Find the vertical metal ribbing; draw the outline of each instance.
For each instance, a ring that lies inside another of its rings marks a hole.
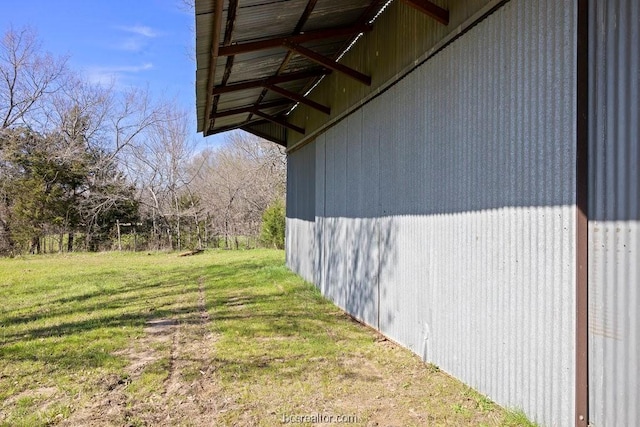
[[[636,425],[640,419],[640,378],[637,374],[640,370],[640,168],[640,49],[640,3],[636,0],[589,0],[589,189],[589,336],[589,422],[596,427]]]
[[[326,139],[326,257],[327,285],[325,294],[395,340],[504,405],[523,409],[536,423],[568,426],[574,418],[575,387],[576,193],[576,2],[511,0],[386,91],[324,134]],[[379,311],[357,311],[369,306],[352,291],[371,297]],[[378,259],[379,276],[366,276],[376,269],[371,260]],[[378,242],[372,245],[367,230],[373,230]],[[378,284],[366,289],[363,284]]]

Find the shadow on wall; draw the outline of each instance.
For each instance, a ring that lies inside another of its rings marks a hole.
[[[314,223],[313,247],[300,252],[289,247],[288,256],[300,265],[304,256],[313,260],[314,282],[339,306],[417,352],[490,396],[500,403],[520,407],[546,424],[568,424],[572,419],[573,355],[574,330],[575,260],[576,146],[575,15],[561,2],[510,1],[470,30],[471,36],[461,37],[381,94],[320,135],[315,142],[290,154],[289,218]],[[624,121],[637,111],[637,97],[607,97],[612,86],[598,80],[596,102],[614,100],[616,105],[591,105],[589,209],[590,220],[628,222],[599,227],[605,238],[590,247],[589,260],[602,260],[601,295],[593,291],[589,297],[605,306],[620,299],[608,294],[617,288],[626,289],[629,282],[620,279],[636,276],[639,209],[638,196],[638,124]],[[635,75],[612,63],[606,77],[632,93],[638,90],[626,77]],[[591,287],[597,274],[591,263]],[[605,114],[620,108],[621,114]]]
[[[314,222],[288,218],[286,220],[286,238],[285,245],[287,266],[293,271],[309,282],[315,283],[314,265],[315,243],[315,234],[316,226]]]
[[[316,235],[321,262],[317,263],[316,282],[325,296],[358,319],[379,329],[380,325],[380,300],[387,297],[380,285],[380,271],[393,271],[398,264],[396,239],[398,234],[394,229],[394,223],[388,218],[374,218],[352,219],[340,218],[318,218],[316,224],[320,229]]]

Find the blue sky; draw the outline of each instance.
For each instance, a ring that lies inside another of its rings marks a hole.
[[[193,121],[193,134],[199,145],[211,145],[220,141],[220,137],[209,137],[204,141],[200,135],[196,136],[195,113],[195,63],[193,59],[194,39],[193,31],[194,19],[193,13],[179,0],[2,0],[2,12],[0,16],[0,32],[4,33],[12,24],[14,28],[29,26],[35,29],[43,43],[43,49],[58,55],[70,55],[70,66],[94,83],[109,82],[113,79],[118,87],[131,86],[149,87],[154,97],[169,98],[188,111]]]

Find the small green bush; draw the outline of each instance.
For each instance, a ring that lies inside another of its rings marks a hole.
[[[274,247],[278,249],[284,249],[285,231],[285,207],[282,200],[278,199],[273,202],[263,213],[263,218],[261,234],[261,240],[264,245]]]

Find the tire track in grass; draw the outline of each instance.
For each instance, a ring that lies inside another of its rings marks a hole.
[[[202,276],[198,281],[197,293],[183,293],[176,302],[181,305],[190,299],[196,309],[183,315],[152,320],[147,323],[143,335],[128,348],[117,353],[130,361],[123,376],[105,379],[105,390],[92,397],[89,405],[78,410],[61,424],[70,426],[81,425],[103,426],[112,425],[139,425],[170,426],[186,424],[193,426],[214,426],[218,414],[219,388],[214,376],[213,358],[217,337],[208,330],[210,318],[206,308],[205,284]],[[154,391],[144,382],[163,371],[165,376],[158,391]]]

